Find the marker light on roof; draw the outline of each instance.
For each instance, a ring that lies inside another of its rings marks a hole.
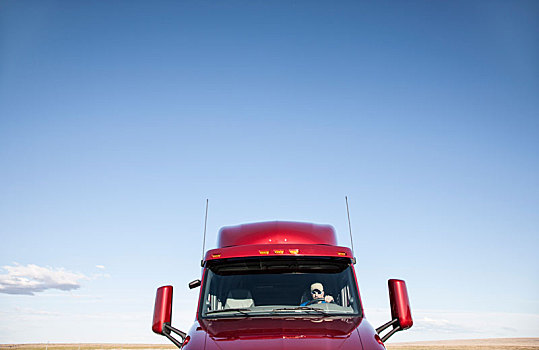
[[[221,257],[221,254],[219,253],[217,254],[212,254],[212,258],[217,258]]]
[[[283,254],[284,252],[284,250],[274,250],[274,253],[277,254]]]
[[[338,255],[342,256],[346,256],[346,252],[338,252]]]
[[[262,255],[268,255],[269,253],[269,251],[267,250],[259,250],[259,253]]]
[[[299,249],[289,249],[289,253],[292,254],[299,254]]]

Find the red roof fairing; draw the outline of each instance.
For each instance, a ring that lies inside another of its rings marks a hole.
[[[225,227],[220,230],[217,249],[210,250],[206,253],[205,260],[209,260],[242,257],[285,256],[295,255],[300,256],[316,256],[339,257],[353,259],[352,253],[349,248],[337,246],[336,234],[333,226],[296,222],[273,221],[269,222],[255,223]]]
[[[273,221],[275,222],[267,222],[246,224],[235,226],[224,227],[219,231],[218,248],[222,248],[234,246],[261,244],[319,244],[336,246],[337,242],[334,228],[329,225],[325,225],[297,222]]]

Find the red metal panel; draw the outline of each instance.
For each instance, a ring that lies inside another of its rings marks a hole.
[[[189,332],[191,339],[185,350],[205,349],[210,350],[229,350],[256,349],[260,350],[271,349],[295,349],[316,350],[320,349],[359,350],[385,350],[384,345],[380,343],[378,336],[373,328],[365,318],[353,317],[326,318],[322,320],[316,317],[299,317],[295,318],[285,317],[272,317],[268,318],[242,318],[203,320],[194,324]]]
[[[228,258],[247,257],[287,256],[291,256],[295,255],[300,256],[323,256],[334,257],[353,258],[350,248],[336,246],[304,244],[257,244],[255,245],[235,246],[231,247],[214,249],[207,252],[205,258],[206,261],[211,260]]]
[[[411,327],[413,323],[409,301],[407,290],[406,286],[405,281],[396,279],[390,279],[388,282],[389,292],[391,307],[392,319],[399,318],[399,324],[403,330]]]
[[[361,342],[362,348],[364,350],[385,350],[385,346],[381,341],[379,336],[369,322],[364,318],[357,329]],[[361,347],[357,348],[361,349]]]
[[[322,319],[318,317],[270,317],[250,318],[242,318],[210,320],[201,321],[200,325],[207,333],[206,350],[250,350],[254,349],[263,350],[270,349],[325,350],[329,349],[350,350],[361,350],[362,346],[357,329],[362,320],[358,317],[330,317]]]
[[[330,225],[322,225],[309,223],[297,222],[273,221],[275,222],[266,222],[245,224],[236,226],[223,227],[219,232],[218,245],[219,248],[244,245],[265,244],[314,244],[337,245],[337,242],[334,228]]]
[[[155,301],[153,321],[152,325],[152,329],[155,333],[162,334],[163,328],[163,324],[166,323],[170,324],[171,320],[172,302],[173,287],[169,285],[170,286],[163,286],[157,289],[156,297]]]
[[[189,340],[187,344],[181,350],[196,350],[205,349],[206,337],[207,336],[206,331],[201,328],[199,322],[195,321],[188,333]]]

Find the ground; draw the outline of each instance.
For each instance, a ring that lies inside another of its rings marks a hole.
[[[418,342],[408,343],[388,342],[387,347],[388,350],[539,350],[539,338],[508,338],[500,339],[480,339],[464,340],[436,341]],[[164,350],[177,349],[173,344],[0,344],[0,350]]]

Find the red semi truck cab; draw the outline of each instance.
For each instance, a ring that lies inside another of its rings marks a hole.
[[[222,228],[219,233],[218,247],[207,252],[203,261],[202,279],[189,283],[190,288],[200,287],[199,299],[195,322],[187,334],[171,326],[172,286],[159,287],[157,291],[152,329],[156,333],[165,336],[180,348],[187,350],[296,349],[372,350],[385,348],[383,343],[395,332],[409,328],[413,325],[405,282],[401,280],[388,280],[392,319],[375,330],[365,318],[354,269],[355,258],[349,248],[337,245],[335,231],[332,226],[307,223],[278,221],[247,224]],[[182,339],[178,341],[171,333],[179,335]],[[383,330],[388,330],[384,336],[379,335]]]

